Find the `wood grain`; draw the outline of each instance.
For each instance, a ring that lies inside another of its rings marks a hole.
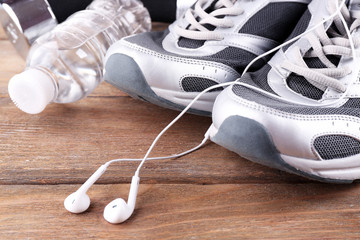
[[[117,158],[141,158],[156,136],[178,113],[123,96],[118,97],[90,97],[77,103],[65,105],[55,104],[50,106],[40,115],[27,115],[18,110],[7,97],[0,101],[0,114],[3,120],[0,124],[0,184],[43,184],[82,183],[95,169],[106,161]],[[196,183],[200,184],[231,183],[303,181],[302,178],[264,167],[242,159],[238,156],[210,142],[206,147],[193,154],[174,160],[148,162],[142,172],[143,182],[174,183]],[[211,118],[187,115],[170,130],[159,143],[152,156],[162,156],[182,152],[199,144],[211,122]],[[113,166],[100,182],[104,183],[121,182],[131,176],[138,163],[120,163]],[[16,176],[12,175],[15,170]]]
[[[0,100],[1,102],[1,98],[7,97],[7,85],[10,78],[14,75],[21,72],[24,69],[25,65],[25,61],[16,53],[15,49],[9,41],[4,41],[6,40],[1,41],[0,39]]]
[[[5,40],[6,39],[6,35],[3,28],[1,24],[0,25],[0,40]]]
[[[92,202],[89,212],[76,216],[65,211],[63,201],[67,195],[74,191],[105,161],[116,158],[143,157],[152,140],[178,113],[133,99],[106,83],[102,83],[89,97],[73,104],[52,104],[40,115],[27,115],[16,108],[9,98],[7,91],[8,80],[15,74],[19,73],[25,68],[25,61],[19,57],[0,28],[0,239],[360,239],[359,223],[360,219],[359,184],[345,185],[335,185],[315,183],[306,179],[252,163],[210,142],[203,148],[194,153],[179,159],[147,162],[141,172],[141,182],[137,204],[134,214],[125,224],[115,226],[107,223],[102,216],[103,207],[116,197],[127,197],[130,179],[138,163],[120,163],[112,165],[100,180],[89,192]],[[151,156],[162,156],[181,152],[197,145],[211,123],[211,119],[192,115],[185,115],[161,140]],[[153,30],[162,30],[166,25],[154,24]]]
[[[358,197],[360,193],[360,189],[353,185],[344,186],[338,185],[314,184],[270,184],[216,185],[206,186],[185,184],[169,185],[141,185],[136,208],[133,216],[125,223],[121,225],[110,225],[102,217],[103,207],[115,198],[127,196],[129,185],[116,185],[96,186],[88,192],[93,203],[86,213],[77,215],[69,214],[63,207],[63,199],[78,187],[70,185],[62,186],[0,186],[0,230],[2,239],[56,239],[60,237],[64,239],[72,239],[76,236],[80,239],[356,239],[360,237],[358,227],[360,219]]]

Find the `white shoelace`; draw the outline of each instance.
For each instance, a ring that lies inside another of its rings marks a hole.
[[[340,33],[331,28],[326,32],[323,24],[314,31],[309,33],[305,37],[311,45],[312,49],[302,56],[300,48],[294,50],[296,55],[295,62],[286,61],[280,66],[283,68],[303,77],[314,86],[324,91],[329,87],[341,93],[346,93],[347,87],[337,79],[347,76],[351,73],[351,69],[344,67],[336,67],[327,57],[327,55],[346,56],[351,57],[354,51],[351,46],[347,31],[342,22],[351,23],[352,19],[351,19],[349,10],[344,6],[341,10],[341,12],[343,19],[339,16],[334,18],[333,23]],[[312,58],[317,57],[327,68],[309,68],[303,58]],[[356,19],[351,25],[350,32],[353,32],[356,28],[360,26],[360,19]],[[354,46],[356,47],[360,46],[360,39],[353,39]],[[359,55],[358,51],[355,55]]]
[[[199,0],[195,5],[195,9],[189,9],[184,16],[186,21],[191,25],[186,29],[183,28],[175,24],[174,30],[176,34],[182,37],[195,40],[223,40],[224,38],[222,34],[218,32],[207,29],[204,25],[207,24],[213,25],[214,27],[229,28],[235,26],[232,20],[223,18],[223,16],[236,16],[241,15],[244,11],[243,9],[234,5],[235,1],[227,0],[219,0],[214,6],[214,10],[208,14],[204,9],[208,2],[208,0]]]
[[[159,133],[151,145],[146,153],[145,157],[142,159],[117,159],[109,161],[104,165],[108,166],[112,163],[126,161],[141,161],[135,173],[136,176],[139,176],[140,169],[147,160],[164,159],[179,157],[187,154],[191,152],[195,151],[203,146],[209,138],[209,129],[205,135],[205,137],[201,143],[196,147],[182,153],[170,156],[165,157],[149,158],[150,154],[163,134],[181,118],[192,106],[201,96],[210,91],[216,88],[221,87],[225,87],[235,85],[243,86],[277,99],[281,101],[284,100],[282,97],[276,95],[269,92],[248,84],[237,81],[233,82],[229,82],[216,85],[210,87],[206,89],[197,95],[185,108],[182,112]],[[339,10],[336,10],[333,14],[305,32],[272,49],[265,53],[260,55],[251,61],[245,69],[242,76],[247,73],[251,65],[255,63],[258,60],[268,55],[273,53],[292,42],[297,40],[321,26],[327,21],[339,14]],[[334,38],[330,39],[335,46],[343,46],[348,49],[350,44],[352,53],[352,56],[354,58],[358,57],[354,53],[354,45],[359,46],[359,41],[352,38],[349,33],[349,29],[344,28],[348,37]],[[350,33],[360,26],[360,20],[355,20],[350,29]],[[325,33],[326,39],[323,35],[322,40],[330,43],[327,36]],[[341,0],[340,6],[344,6],[346,0]],[[295,101],[293,101],[294,104],[299,104]],[[337,26],[339,30],[342,27]],[[324,52],[324,55],[327,55],[327,52]],[[348,53],[344,55],[351,55]],[[302,57],[299,59],[303,61]],[[198,1],[200,2],[206,2],[205,1]],[[336,36],[333,33],[332,36]],[[346,94],[344,92],[343,96]],[[327,104],[322,105],[326,106]]]

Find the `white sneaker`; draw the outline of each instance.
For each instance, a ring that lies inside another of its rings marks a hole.
[[[240,77],[246,65],[257,56],[282,43],[288,36],[306,9],[310,0],[284,0],[280,1],[264,0],[242,1],[218,0],[214,1],[200,0],[184,16],[175,22],[165,32],[150,32],[125,38],[112,46],[108,52],[105,65],[105,80],[125,92],[134,97],[168,108],[182,110],[198,93],[211,86],[221,83],[233,81]],[[190,112],[202,115],[211,115],[214,100],[223,88],[219,88],[204,95],[192,108]],[[254,71],[262,67],[267,62],[260,60],[250,69]]]
[[[360,178],[360,82],[359,78],[360,68],[359,52],[360,48],[360,19],[359,0],[352,0],[350,6],[343,6],[342,13],[350,29],[358,57],[353,58],[349,39],[342,24],[341,19],[337,17],[303,37],[291,45],[282,49],[261,69],[254,73],[247,74],[239,80],[242,84],[227,88],[219,96],[216,101],[213,112],[213,124],[211,128],[211,140],[231,150],[248,159],[258,163],[321,181],[338,182],[350,182]],[[306,29],[315,25],[335,12],[337,8],[338,1],[313,0],[295,30],[294,35],[301,33]]]

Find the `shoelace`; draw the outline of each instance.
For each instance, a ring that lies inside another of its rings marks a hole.
[[[324,25],[317,28],[315,32],[311,32],[305,36],[312,48],[303,57],[299,48],[294,49],[296,55],[295,62],[286,61],[280,66],[283,68],[303,77],[313,85],[318,88],[324,91],[329,87],[341,93],[345,93],[347,89],[345,85],[338,80],[338,79],[350,74],[351,73],[351,69],[344,67],[336,67],[327,57],[327,55],[346,56],[352,56],[353,51],[345,28],[340,17],[338,16],[334,18],[333,23],[338,31],[338,33],[334,28],[330,28],[326,33]],[[309,68],[303,59],[308,57],[309,58],[317,57],[327,68]],[[352,21],[349,10],[345,6],[341,9],[341,13],[344,19],[348,24]],[[351,25],[350,32],[352,32],[360,26],[360,19],[356,19]],[[360,42],[359,39],[353,39],[355,47],[360,46]]]
[[[195,9],[189,9],[184,16],[186,21],[191,25],[186,29],[185,29],[177,25],[175,25],[174,29],[175,33],[181,37],[196,40],[223,40],[224,38],[222,34],[218,32],[207,29],[204,25],[209,24],[215,27],[230,28],[234,26],[233,20],[223,18],[223,16],[236,16],[241,15],[244,11],[243,9],[234,5],[236,1],[226,0],[218,0],[214,6],[214,10],[208,14],[204,9],[208,2],[208,0],[199,0],[195,5]]]

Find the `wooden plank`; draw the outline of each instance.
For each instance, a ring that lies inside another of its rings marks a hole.
[[[38,115],[27,115],[16,108],[9,98],[0,99],[0,115],[3,119],[0,123],[0,184],[44,184],[81,183],[95,170],[106,161],[117,158],[142,158],[156,136],[178,113],[127,97],[90,97],[76,103],[64,105],[58,104],[52,104],[42,113]],[[306,181],[302,178],[288,174],[252,163],[214,144],[210,143],[202,149],[190,155],[174,160],[147,162],[142,173],[144,182],[175,183],[195,182],[201,184],[259,182],[293,182]],[[211,123],[210,118],[191,115],[187,115],[169,131],[161,140],[151,156],[163,156],[175,154],[193,148],[199,144]],[[101,182],[106,183],[125,182],[133,173],[138,163],[123,163],[112,166]]]
[[[24,70],[24,61],[16,53],[8,41],[0,41],[0,48],[6,50],[0,52],[0,98],[0,114],[3,118],[0,124],[0,163],[1,167],[0,184],[23,184],[34,183],[39,184],[80,183],[106,160],[121,157],[142,157],[156,135],[177,113],[129,98],[126,94],[122,93],[108,84],[104,83],[88,98],[77,103],[65,105],[51,105],[44,113],[34,116],[27,115],[19,111],[11,102],[7,94],[7,81],[13,75]],[[240,159],[237,155],[231,153],[217,146],[211,144],[199,152],[175,161],[150,162],[145,165],[144,178],[146,182],[166,182],[170,176],[172,182],[220,183],[266,181],[283,181],[285,175],[286,181],[301,181],[303,179],[262,167]],[[161,155],[173,154],[197,145],[210,123],[210,119],[193,116],[186,116],[169,134],[160,144],[155,153]],[[104,178],[103,183],[123,182],[132,174],[136,165],[135,162],[115,165]]]
[[[7,38],[2,25],[0,23],[0,40],[2,40]]]
[[[27,115],[19,111],[11,102],[7,95],[7,81],[2,78],[0,88],[3,97],[0,101],[0,114],[2,118],[0,125],[0,184],[42,184],[81,183],[99,166],[105,161],[115,158],[142,157],[156,135],[176,116],[177,112],[164,109],[130,98],[108,84],[104,83],[88,98],[76,103],[67,105],[53,104],[43,113],[35,116]],[[203,149],[189,156],[173,161],[166,161],[148,162],[145,166],[143,178],[145,182],[178,182],[182,183],[193,182],[201,184],[259,182],[300,182],[304,179],[254,164],[253,164],[214,144],[210,144]],[[154,155],[160,156],[177,153],[197,145],[211,122],[209,118],[188,115],[166,135],[155,150]],[[10,75],[21,71],[25,63],[17,56],[9,43],[2,41],[0,47],[7,50],[10,57],[6,57],[6,51],[1,52],[0,76]],[[133,172],[137,163],[122,163],[113,167],[100,182],[107,183],[124,182]]]
[[[1,77],[4,73],[10,72],[11,73],[19,73],[24,70],[25,65],[25,61],[17,54],[15,49],[11,43],[7,40],[1,40],[0,43],[0,50],[1,48],[0,55],[0,73]],[[3,76],[0,80],[3,81]]]
[[[25,67],[25,61],[16,53],[15,49],[9,41],[5,40],[0,40],[0,95],[0,100],[1,102],[1,98],[8,97],[7,90],[8,82],[11,78],[13,76],[16,74],[22,72]]]
[[[119,225],[112,225],[107,223],[102,216],[104,206],[117,197],[127,197],[129,185],[117,185],[95,186],[88,192],[93,202],[90,208],[85,214],[75,215],[67,212],[63,207],[63,200],[67,195],[75,190],[79,186],[0,186],[0,230],[2,239],[73,239],[75,236],[80,239],[359,239],[360,208],[358,199],[360,194],[360,186],[352,185],[303,184],[276,184],[216,185],[207,186],[195,185],[140,185],[136,208],[134,214],[126,223]]]
[[[168,123],[176,116],[177,112],[159,108],[150,104],[135,100],[105,82],[88,98],[76,103],[64,105],[54,104],[48,107],[44,113],[33,116],[25,114],[18,110],[7,96],[7,83],[9,78],[24,69],[24,62],[15,52],[7,41],[0,41],[0,48],[8,50],[0,52],[0,115],[3,119],[0,123],[0,184],[24,184],[33,183],[40,184],[81,183],[99,166],[105,161],[115,158],[142,157],[156,135]],[[208,184],[216,183],[247,182],[280,182],[285,181],[298,182],[304,179],[254,164],[253,164],[220,147],[210,144],[207,147],[194,154],[174,161],[150,162],[145,165],[144,178],[146,182],[166,182],[170,176],[171,182],[194,182]],[[171,130],[155,150],[154,155],[160,156],[177,153],[197,145],[211,122],[209,118],[198,117],[189,115]],[[124,182],[127,176],[132,174],[137,164],[133,163],[122,163],[113,167],[101,182],[105,183]]]
[[[141,184],[135,214],[126,224],[114,226],[105,222],[102,217],[103,207],[116,197],[127,197],[129,185],[116,183],[129,183],[138,163],[121,163],[111,166],[99,182],[107,185],[97,185],[88,192],[93,203],[89,211],[81,215],[72,215],[63,209],[63,199],[80,186],[71,184],[82,183],[105,161],[115,158],[142,157],[159,131],[176,116],[177,112],[164,109],[131,98],[108,84],[104,83],[87,98],[76,103],[63,105],[53,103],[41,115],[27,115],[18,110],[12,103],[7,94],[7,83],[10,78],[24,69],[26,63],[17,55],[0,26],[0,220],[0,239],[75,239],[133,239],[360,239],[358,224],[360,220],[358,198],[360,191],[358,184],[346,185],[331,185],[314,183],[299,177],[252,163],[212,143],[190,155],[174,160],[147,162],[141,172]],[[211,122],[210,118],[187,115],[162,138],[152,156],[173,154],[193,147],[199,143]],[[167,25],[154,24],[155,31],[164,29]]]
[[[168,23],[154,22],[152,24],[152,30],[150,31],[162,31],[168,27],[169,25]]]

